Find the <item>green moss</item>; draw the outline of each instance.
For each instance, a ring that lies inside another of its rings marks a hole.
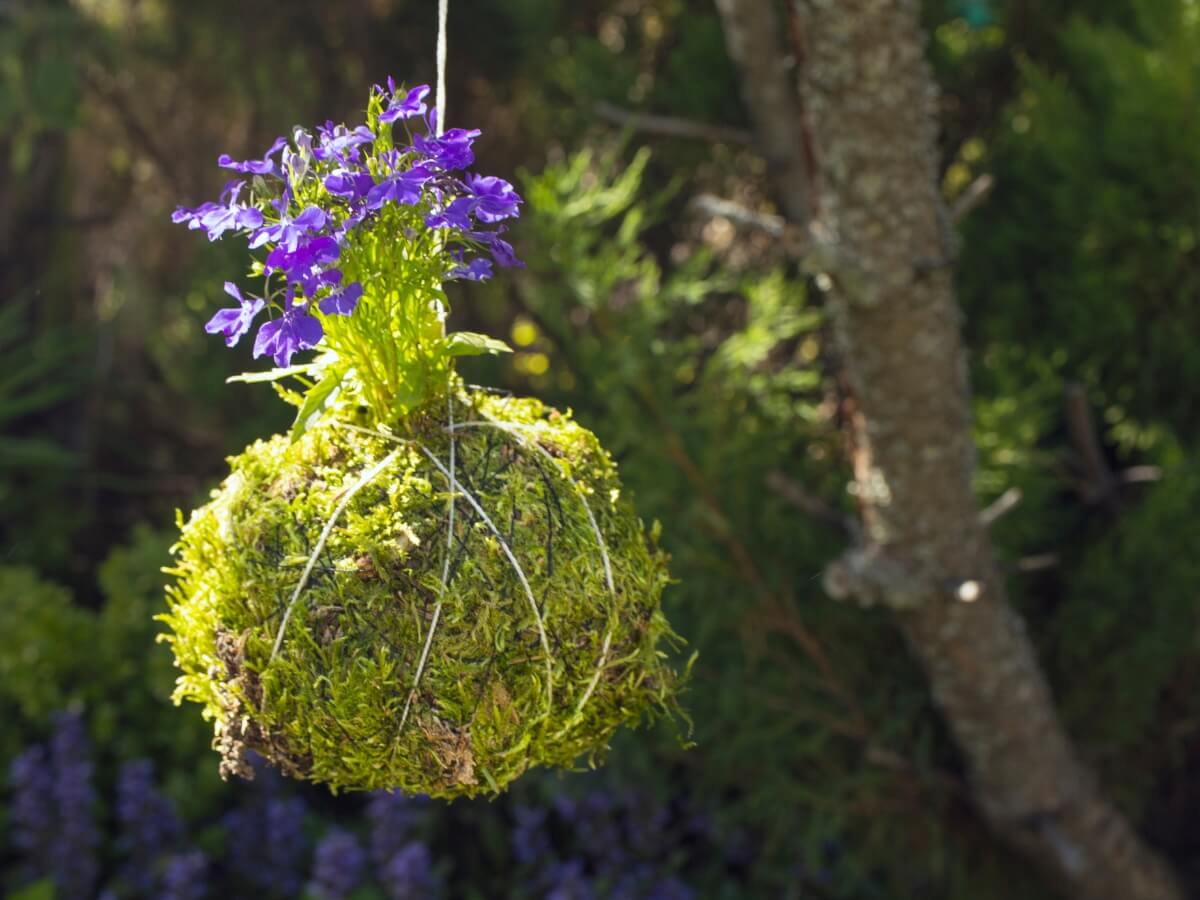
[[[404,433],[389,437],[332,421],[318,424],[293,443],[282,437],[256,443],[232,461],[231,475],[183,527],[165,621],[180,669],[176,700],[198,701],[213,721],[223,774],[247,772],[243,752],[253,748],[289,774],[343,789],[391,788],[443,797],[497,792],[529,767],[598,759],[616,728],[662,712],[675,712],[679,678],[661,648],[679,641],[660,612],[659,597],[668,579],[665,560],[628,504],[621,500],[615,467],[592,433],[536,400],[499,398],[477,393],[460,396],[455,405],[457,498],[446,591],[441,590],[447,552],[450,444],[445,399],[407,418]],[[312,557],[311,575],[293,603],[277,655],[272,652],[291,599]],[[426,640],[437,621],[416,692],[411,691]],[[355,493],[353,487],[390,455],[390,461]],[[343,502],[322,549],[321,534]]]

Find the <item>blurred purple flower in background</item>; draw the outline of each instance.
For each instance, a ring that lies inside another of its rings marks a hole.
[[[554,863],[546,869],[543,876],[546,887],[545,900],[592,900],[597,896],[585,874],[583,863],[577,859],[561,863]]]
[[[366,852],[353,834],[342,829],[334,828],[323,837],[316,847],[309,890],[317,900],[344,900],[364,881],[367,859]]]
[[[378,870],[378,878],[386,896],[391,900],[433,900],[441,895],[439,882],[433,867],[432,855],[427,845],[422,842],[412,842],[403,847],[391,856]]]
[[[12,793],[10,812],[10,827],[13,846],[32,870],[31,875],[35,877],[49,873],[49,856],[57,831],[54,807],[51,802],[54,780],[47,749],[44,745],[34,745],[15,757],[10,765],[9,782]]]
[[[118,773],[116,810],[119,829],[118,848],[127,860],[122,868],[122,881],[142,896],[153,896],[159,860],[177,847],[183,836],[183,828],[171,804],[156,788],[153,764],[148,760],[136,760],[123,765]]]
[[[269,896],[290,898],[299,894],[307,867],[308,844],[304,832],[304,823],[307,813],[306,803],[299,797],[281,795],[274,779],[263,779],[261,791],[266,795],[254,803],[247,803],[227,814],[224,819],[227,837],[225,860],[231,872],[248,887],[262,891]]]
[[[51,740],[50,755],[54,778],[51,799],[56,818],[56,831],[50,855],[59,900],[72,900],[91,897],[99,870],[96,852],[100,838],[94,821],[95,794],[92,785],[92,765],[89,758],[89,747],[82,715],[70,711],[55,716],[55,730]]]
[[[209,861],[203,852],[196,850],[173,855],[167,860],[163,870],[160,890],[156,897],[160,900],[201,900],[208,895],[207,885]]]
[[[524,804],[518,804],[513,807],[514,824],[510,833],[510,843],[514,857],[521,865],[532,865],[549,857],[551,852],[551,844],[547,829],[547,812],[543,809]]]

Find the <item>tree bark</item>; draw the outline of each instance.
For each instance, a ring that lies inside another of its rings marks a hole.
[[[968,765],[976,805],[997,834],[1044,866],[1067,895],[1092,900],[1174,900],[1183,896],[1168,867],[1142,843],[1124,816],[1104,799],[1064,731],[1022,620],[1009,605],[972,487],[974,459],[966,365],[952,278],[953,239],[937,183],[936,87],[927,63],[917,0],[793,0],[803,116],[792,133],[811,133],[814,146],[813,180],[788,200],[788,183],[779,182],[785,210],[793,217],[819,196],[817,220],[800,223],[825,244],[817,255],[842,362],[860,412],[855,429],[854,476],[863,513],[863,541],[830,567],[825,580],[830,593],[888,605],[929,679],[932,692]],[[763,58],[778,51],[775,29],[761,24],[773,11],[772,0],[718,0],[732,55],[741,69],[748,98],[756,89],[757,71],[775,71]],[[779,116],[797,115],[798,103],[775,103],[773,90],[748,105],[765,144],[778,153]],[[804,168],[805,147],[793,141],[784,172]]]

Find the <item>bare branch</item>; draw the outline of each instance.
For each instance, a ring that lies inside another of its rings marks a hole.
[[[784,236],[788,226],[786,221],[782,216],[756,211],[737,203],[709,194],[699,194],[691,199],[689,205],[708,216],[725,218],[736,224],[761,230],[773,237],[780,238]]]
[[[991,174],[985,173],[974,179],[956,199],[951,207],[950,216],[953,223],[959,224],[985,201],[995,186],[995,178]]]
[[[795,222],[805,222],[811,217],[810,196],[812,187],[803,153],[805,142],[799,96],[795,90],[794,61],[785,56],[780,43],[784,30],[772,3],[761,0],[716,0],[730,56],[740,70],[743,99],[755,125],[759,147],[779,188],[783,207],[789,219]]]
[[[756,211],[731,201],[708,194],[699,194],[691,202],[692,207],[709,216],[725,218],[736,224],[759,229],[779,239],[784,253],[797,261],[805,272],[812,275],[835,273],[842,278],[852,282],[857,278],[859,266],[834,239],[820,221],[812,220],[803,225],[794,224],[784,217]]]
[[[1005,491],[991,504],[980,513],[979,521],[985,528],[990,527],[1000,518],[1016,507],[1020,502],[1023,495],[1021,490],[1016,487],[1011,487]]]
[[[1066,386],[1064,400],[1067,429],[1083,470],[1084,480],[1080,489],[1085,503],[1097,503],[1110,497],[1118,482],[1104,457],[1098,432],[1085,389],[1079,383],[1071,383]]]
[[[1123,470],[1117,475],[1122,484],[1146,483],[1161,480],[1163,473],[1161,467],[1153,465],[1138,465]]]
[[[845,514],[821,498],[810,493],[800,484],[779,471],[771,471],[766,478],[767,486],[779,494],[782,499],[812,518],[830,525],[843,534],[856,540],[861,532],[857,520]]]
[[[600,118],[618,125],[640,131],[664,136],[707,141],[717,143],[728,143],[746,145],[753,143],[754,137],[750,132],[726,126],[715,125],[686,119],[627,110],[605,101],[594,104],[594,111]]]
[[[1057,567],[1060,563],[1060,557],[1055,553],[1045,553],[1023,557],[1015,563],[1016,572],[1026,574],[1041,571]]]

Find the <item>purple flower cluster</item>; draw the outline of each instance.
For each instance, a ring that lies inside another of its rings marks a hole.
[[[57,717],[50,747],[50,760],[55,775],[51,798],[57,817],[55,843],[50,853],[58,889],[57,896],[67,900],[90,897],[98,875],[97,849],[99,838],[93,815],[96,798],[92,783],[92,766],[89,756],[89,745],[82,716],[76,713],[63,713]]]
[[[54,720],[54,731],[49,746],[34,745],[11,761],[9,776],[13,793],[11,812],[12,842],[24,865],[26,875],[32,878],[51,876],[55,882],[56,896],[67,899],[91,897],[98,873],[97,850],[99,839],[93,816],[96,797],[92,785],[92,769],[83,719],[76,713],[61,713]]]
[[[370,846],[372,859],[377,867],[385,866],[395,855],[411,842],[426,818],[425,806],[426,798],[411,797],[401,793],[380,790],[372,793],[366,809],[367,818],[371,828]]]
[[[272,790],[259,802],[246,804],[228,813],[224,819],[227,837],[226,860],[229,870],[248,887],[267,896],[293,897],[300,894],[308,849],[304,828],[307,806],[300,797],[277,795]]]
[[[357,838],[349,832],[335,828],[326,834],[317,845],[314,855],[313,870],[309,890],[316,900],[345,900],[363,882],[367,861],[366,854]]]
[[[174,854],[168,858],[163,869],[159,893],[155,895],[161,900],[202,900],[207,894],[207,885],[209,862],[204,853],[198,849]]]
[[[371,796],[366,812],[371,828],[371,855],[379,882],[389,900],[407,900],[427,897],[434,898],[440,895],[440,884],[433,866],[432,856],[427,845],[415,837],[427,817],[426,803],[428,798],[407,796],[398,792],[376,791]]]
[[[681,845],[704,842],[703,823],[685,821],[669,807],[638,794],[593,790],[578,798],[561,793],[548,806],[517,805],[513,807],[513,826],[510,832],[511,851],[516,860],[527,872],[534,889],[548,900],[589,900],[595,896],[618,900],[691,900],[695,893],[671,871],[668,861]]]
[[[414,841],[404,846],[378,869],[378,878],[385,894],[391,900],[435,900],[441,894],[439,881],[434,870],[431,852],[424,842]]]
[[[264,309],[278,314],[258,327],[253,354],[271,356],[277,365],[286,368],[297,351],[315,348],[325,334],[324,317],[352,315],[364,293],[363,282],[344,278],[345,258],[359,237],[384,223],[388,206],[411,207],[419,214],[412,222],[443,234],[435,249],[446,258],[441,278],[483,280],[491,277],[493,263],[505,267],[521,265],[504,237],[504,220],[517,217],[522,199],[504,179],[467,172],[474,162],[473,143],[480,131],[456,128],[437,134],[436,113],[426,106],[427,85],[403,93],[389,77],[387,86],[373,89],[367,124],[352,128],[327,122],[313,133],[297,127],[291,142],[281,136],[260,159],[238,161],[222,154],[217,164],[242,176],[228,183],[217,201],[175,210],[172,219],[215,240],[232,231],[245,236],[250,249],[267,251],[261,267],[268,284],[263,296],[244,296],[237,286],[227,281],[225,289],[238,305],[222,309],[205,325],[208,333],[221,334],[230,348],[249,332]],[[394,124],[402,122],[410,143],[393,143]],[[395,239],[414,241],[413,224],[404,224]]]
[[[156,786],[153,765],[149,760],[136,760],[123,765],[118,773],[116,814],[120,830],[118,846],[127,860],[122,870],[122,880],[141,897],[155,894],[159,864],[167,854],[177,846],[183,836],[183,828],[171,804]]]
[[[54,788],[54,777],[47,748],[42,745],[33,745],[11,760],[9,772],[9,783],[12,790],[10,813],[11,838],[14,848],[33,870],[33,875],[43,874],[49,871],[49,854],[56,835],[56,823],[53,805],[49,802]]]

